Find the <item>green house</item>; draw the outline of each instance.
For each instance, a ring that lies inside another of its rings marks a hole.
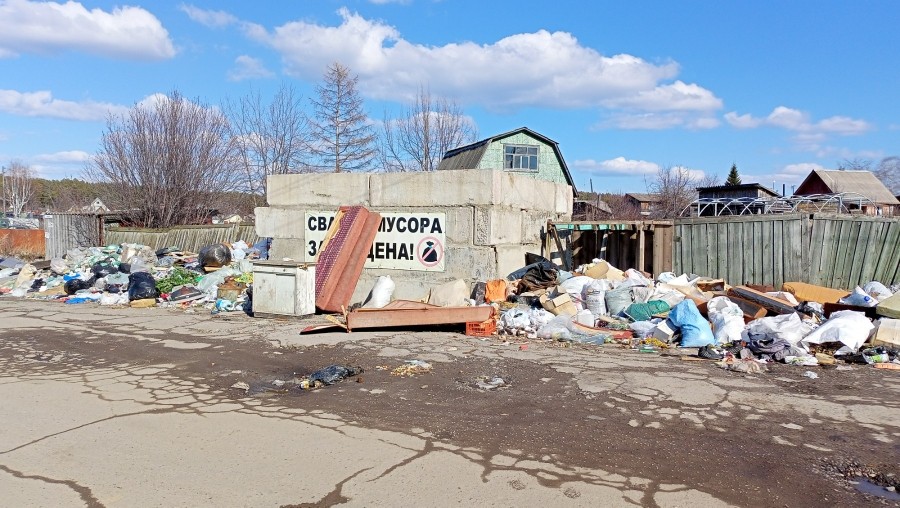
[[[438,170],[487,169],[499,169],[571,186],[575,193],[575,185],[557,142],[526,127],[521,127],[514,130],[493,136],[471,144],[450,150],[445,154],[438,166]]]

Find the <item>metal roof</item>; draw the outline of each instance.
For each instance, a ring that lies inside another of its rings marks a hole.
[[[805,195],[809,193],[805,191],[807,184],[815,175],[834,193],[841,193],[852,192],[864,196],[875,203],[882,204],[896,205],[900,202],[880,180],[871,171],[849,170],[813,170],[795,191],[794,195]]]
[[[439,165],[437,170],[472,169],[477,168],[488,146],[493,142],[521,133],[525,133],[543,142],[552,147],[562,169],[567,182],[572,187],[573,192],[577,192],[573,179],[557,142],[526,127],[521,127],[516,129],[489,137],[471,144],[455,148],[446,152]]]
[[[728,190],[753,189],[759,189],[774,197],[780,196],[780,194],[767,187],[764,186],[758,183],[745,183],[747,184],[729,185],[720,185],[716,186],[700,187],[695,190],[700,191],[724,191]]]

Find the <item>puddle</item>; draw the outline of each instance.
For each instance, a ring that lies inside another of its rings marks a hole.
[[[855,486],[858,491],[892,501],[900,501],[900,493],[888,491],[884,487],[877,485],[862,477],[858,477],[854,481],[858,482]]]

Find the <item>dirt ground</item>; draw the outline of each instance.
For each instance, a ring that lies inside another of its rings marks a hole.
[[[547,465],[529,470],[528,477],[543,488],[559,490],[567,499],[590,501],[588,492],[570,485],[585,479],[580,470],[600,469],[625,478],[640,477],[617,485],[626,495],[623,505],[662,506],[654,496],[661,491],[695,490],[735,506],[857,506],[898,504],[883,487],[900,482],[900,373],[857,366],[849,370],[772,365],[767,373],[749,375],[724,371],[711,362],[685,360],[686,351],[639,353],[616,345],[584,346],[545,341],[467,337],[450,328],[440,331],[382,331],[348,334],[299,335],[299,322],[254,319],[238,314],[212,316],[165,309],[116,309],[0,299],[0,357],[4,375],[22,381],[81,370],[126,365],[133,367],[167,365],[167,376],[208,387],[209,392],[241,409],[263,405],[331,414],[362,428],[424,436],[424,447],[390,468],[401,468],[441,449],[480,450],[467,456],[481,468],[483,480],[502,472],[520,472],[523,457]],[[296,385],[300,377],[331,364],[360,366],[363,374],[311,392]],[[322,497],[295,506],[329,506],[353,500],[338,483]],[[431,363],[431,371],[408,376],[393,375],[392,370],[415,358]],[[494,389],[479,387],[479,381],[500,377],[505,385]],[[855,482],[863,475],[871,477],[874,495]],[[106,505],[94,495],[80,498],[93,507]],[[524,489],[528,482],[509,480],[510,489]],[[428,502],[429,487],[418,486],[427,506]],[[1,452],[0,469],[11,472]],[[806,370],[816,371],[818,379],[803,377]],[[236,382],[246,382],[250,390],[232,387]]]

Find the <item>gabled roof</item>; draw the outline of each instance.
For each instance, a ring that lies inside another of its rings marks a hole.
[[[851,170],[813,170],[795,191],[795,195],[802,195],[810,193],[807,188],[815,178],[820,179],[832,193],[852,192],[866,197],[874,203],[896,205],[900,202],[880,180],[871,171]]]
[[[753,189],[761,190],[773,197],[779,197],[779,194],[771,189],[758,183],[748,183],[746,184],[713,186],[696,188],[696,190],[701,192],[706,191],[726,191],[730,190]]]
[[[640,202],[647,202],[652,203],[661,201],[661,197],[657,194],[643,193],[626,193],[625,196],[629,196],[636,200]]]
[[[438,166],[438,170],[452,170],[477,168],[488,146],[493,142],[521,133],[525,133],[539,140],[552,147],[563,171],[567,183],[575,190],[575,186],[572,176],[562,155],[557,142],[526,127],[522,127],[489,137],[471,144],[455,148],[446,152]]]

